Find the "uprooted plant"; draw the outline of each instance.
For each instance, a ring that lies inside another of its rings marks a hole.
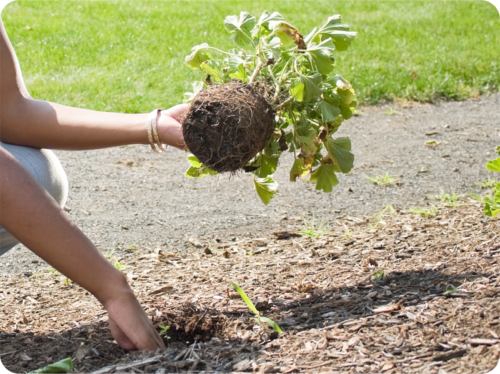
[[[331,16],[325,24],[314,29],[305,37],[280,14],[264,11],[258,20],[247,12],[225,18],[224,25],[239,48],[226,51],[204,44],[195,46],[185,61],[190,68],[202,70],[206,75],[205,80],[193,83],[194,92],[185,94],[185,101],[192,104],[182,123],[185,141],[192,154],[187,158],[191,165],[185,174],[189,177],[198,177],[242,169],[254,174],[255,188],[262,201],[267,205],[277,191],[277,183],[272,179],[282,153],[287,150],[294,153],[294,162],[290,172],[290,180],[305,179],[316,184],[316,189],[331,192],[333,187],[339,183],[335,173],[348,173],[353,166],[354,156],[351,152],[351,143],[348,137],[332,137],[343,121],[351,117],[356,106],[355,93],[350,83],[339,74],[334,74],[335,66],[334,53],[346,50],[356,36],[342,20],[340,15]]]

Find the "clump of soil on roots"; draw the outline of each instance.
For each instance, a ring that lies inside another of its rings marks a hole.
[[[184,139],[188,148],[204,165],[218,172],[233,172],[245,166],[257,153],[263,149],[274,131],[274,113],[272,107],[255,89],[248,85],[240,82],[233,82],[220,85],[212,85],[201,91],[196,95],[185,118],[182,122]]]

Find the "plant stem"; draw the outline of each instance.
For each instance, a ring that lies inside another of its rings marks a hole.
[[[259,60],[255,69],[252,74],[251,78],[249,80],[249,84],[253,83],[253,82],[258,74],[262,68],[264,64],[262,60],[259,57]]]
[[[292,96],[290,97],[286,100],[277,106],[276,106],[275,110],[278,110],[285,106],[289,103],[293,101],[295,99]]]

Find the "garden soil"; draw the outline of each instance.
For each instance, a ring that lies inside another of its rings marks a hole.
[[[484,217],[480,205],[466,194],[488,192],[477,184],[495,176],[483,167],[500,141],[500,94],[463,102],[362,107],[358,115],[343,124],[338,136],[349,135],[356,156],[355,167],[329,195],[315,190],[313,185],[287,181],[293,155],[284,158],[276,174],[281,193],[266,207],[257,198],[250,173],[187,180],[182,174],[188,166],[185,153],[175,150],[156,156],[145,146],[129,146],[97,151],[58,153],[70,179],[70,197],[65,210],[109,259],[120,264],[155,326],[170,326],[164,337],[168,350],[154,353],[126,353],[114,343],[107,326],[107,315],[91,295],[51,270],[43,261],[20,245],[0,260],[0,360],[12,372],[25,372],[73,356],[76,371],[147,373],[189,372],[290,372],[485,373],[496,367],[500,353],[500,220]],[[284,331],[279,335],[264,326],[260,329],[242,300],[229,285],[230,279],[239,284],[256,303],[262,315],[273,319]],[[463,195],[456,204],[432,198],[442,190]],[[373,183],[367,178],[387,174],[399,178],[388,186]],[[432,208],[435,216],[413,214],[411,208]]]

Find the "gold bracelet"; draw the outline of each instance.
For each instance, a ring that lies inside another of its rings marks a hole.
[[[156,116],[153,116],[152,125],[153,138],[155,142],[158,149],[158,152],[162,152],[166,151],[166,149],[160,140],[157,127],[157,121],[158,115],[161,110],[160,109],[156,109],[152,112],[156,112]]]
[[[156,120],[157,114],[159,109],[156,109],[149,113],[147,127],[148,138],[151,148],[155,154],[160,152],[156,149],[156,145],[153,139],[152,130],[153,132],[153,120],[156,124]]]

